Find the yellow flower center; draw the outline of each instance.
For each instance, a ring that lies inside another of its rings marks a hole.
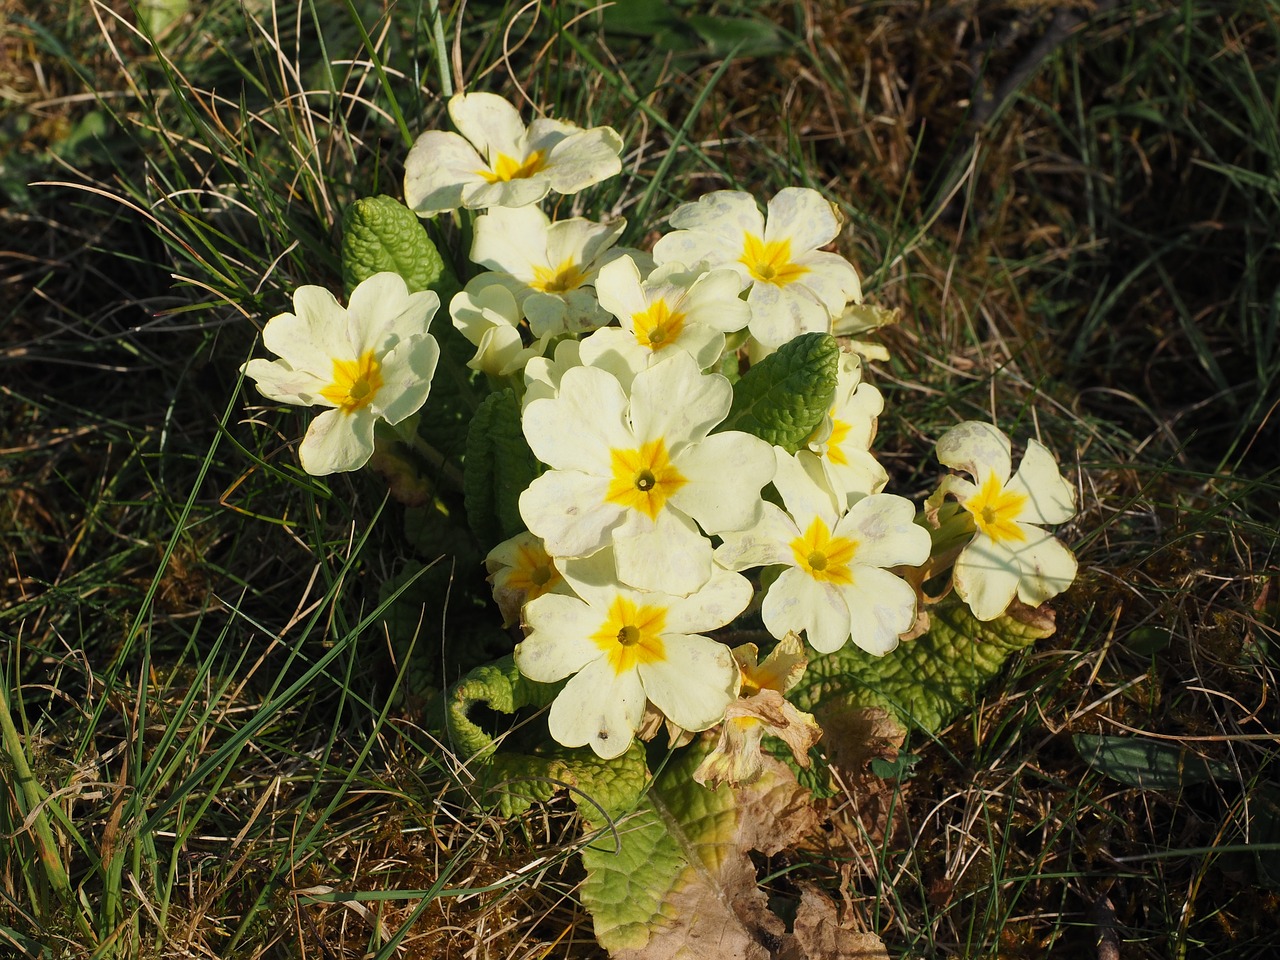
[[[990,473],[977,494],[962,502],[962,506],[972,514],[976,525],[981,532],[997,543],[1006,542],[1022,542],[1026,540],[1025,534],[1016,521],[1021,514],[1028,498],[1025,494],[1005,490],[1001,482],[994,473]]]
[[[492,169],[482,169],[475,172],[489,183],[506,182],[517,179],[526,179],[541,171],[546,166],[543,151],[533,150],[522,162],[506,154],[500,153],[492,165]]]
[[[636,341],[641,345],[655,352],[674,342],[681,332],[685,321],[685,314],[680,312],[672,312],[664,299],[660,299],[643,312],[632,314],[632,319]]]
[[[352,413],[373,401],[383,385],[380,363],[372,350],[368,350],[356,360],[333,359],[333,382],[320,391],[321,395],[345,413]]]
[[[857,541],[842,537],[833,537],[824,520],[815,517],[803,535],[794,539],[790,544],[797,566],[819,581],[843,585],[851,584],[853,580],[849,567],[857,548]]]
[[[665,628],[667,608],[659,606],[641,606],[622,596],[616,596],[610,605],[608,615],[598,631],[589,637],[605,655],[616,676],[632,670],[638,665],[665,661],[665,647],[661,635]]]
[[[585,280],[585,275],[572,257],[566,259],[556,268],[534,266],[534,279],[529,284],[533,289],[546,293],[562,293],[578,288]]]
[[[607,488],[606,501],[623,507],[638,510],[654,521],[668,498],[688,481],[671,463],[663,439],[659,438],[642,445],[638,450],[614,449],[610,450],[612,477]]]
[[[831,432],[826,442],[825,454],[829,462],[838,466],[848,466],[848,459],[841,446],[845,441],[851,429],[851,424],[844,421],[833,419]]]
[[[538,544],[531,544],[518,547],[516,562],[506,576],[506,586],[524,594],[527,602],[551,591],[561,581],[561,576],[544,549]]]
[[[768,283],[781,287],[795,281],[808,272],[809,268],[791,262],[791,244],[789,239],[778,240],[765,243],[763,239],[752,234],[744,234],[744,247],[739,262],[746,266],[750,274],[756,281]]]

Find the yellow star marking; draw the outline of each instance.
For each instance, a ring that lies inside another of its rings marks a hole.
[[[744,242],[743,253],[739,260],[756,281],[769,283],[781,287],[793,282],[808,272],[809,268],[791,262],[791,244],[789,239],[766,242],[752,234],[744,234]]]
[[[857,548],[857,542],[843,537],[833,537],[823,519],[815,517],[803,535],[791,541],[790,545],[797,566],[818,581],[847,586],[854,581],[849,567]]]
[[[516,562],[507,574],[506,581],[507,586],[524,594],[526,602],[552,591],[561,580],[561,576],[544,549],[535,543],[518,547]]]
[[[491,169],[482,169],[475,172],[489,183],[508,182],[512,180],[529,178],[545,168],[545,158],[542,151],[534,150],[522,162],[506,154],[499,154]]]
[[[851,429],[851,424],[844,421],[833,419],[831,432],[826,442],[825,454],[830,463],[840,466],[848,466],[848,458],[841,448]]]
[[[962,502],[962,506],[972,514],[976,525],[981,532],[997,543],[1022,542],[1026,539],[1025,534],[1016,521],[1021,514],[1028,498],[1025,494],[1005,490],[1001,482],[994,473],[990,473],[977,494]]]
[[[571,256],[565,259],[557,268],[534,266],[534,280],[528,285],[536,290],[546,293],[562,293],[578,288],[585,280],[585,275]]]
[[[661,636],[665,628],[667,608],[659,606],[640,606],[623,596],[616,596],[610,605],[608,616],[597,632],[589,637],[605,655],[616,676],[634,670],[637,665],[665,661],[665,646]]]
[[[632,314],[632,320],[635,338],[639,344],[655,352],[674,342],[681,332],[685,321],[685,314],[680,312],[672,312],[664,299],[660,299],[643,312]]]
[[[383,384],[380,362],[376,358],[372,349],[353,360],[333,359],[333,382],[320,391],[321,395],[345,413],[350,414],[373,401]]]
[[[612,475],[605,498],[607,502],[642,512],[652,520],[656,520],[667,499],[688,481],[671,463],[663,438],[644,443],[638,450],[614,449],[610,451]]]

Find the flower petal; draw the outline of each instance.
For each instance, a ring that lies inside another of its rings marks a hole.
[[[358,355],[349,338],[347,312],[329,290],[319,286],[308,285],[297,288],[293,295],[295,313],[282,313],[271,318],[264,327],[262,335],[264,348],[288,362],[293,369],[308,372],[329,382],[333,373],[333,358],[353,358]]]
[[[402,342],[383,357],[381,370],[383,383],[372,406],[373,410],[390,424],[398,424],[419,410],[427,399],[440,354],[438,342],[427,333]]]
[[[595,282],[596,292],[600,305],[618,319],[623,329],[629,332],[634,330],[631,317],[646,310],[649,304],[644,292],[639,268],[631,256],[622,256],[601,268]]]
[[[600,629],[601,613],[579,598],[555,594],[546,594],[527,603],[521,616],[528,636],[515,647],[514,656],[516,666],[524,676],[539,682],[556,682],[583,669],[586,665],[601,656],[601,649],[589,637]]]
[[[584,130],[562,140],[552,148],[548,157],[546,172],[553,189],[562,194],[573,194],[589,186],[621,173],[621,162],[619,158],[623,145],[621,137],[610,127],[603,126]]]
[[[749,327],[752,336],[767,347],[775,348],[806,332],[829,332],[831,327],[831,315],[823,305],[810,297],[799,283],[782,288],[771,284],[754,283],[748,296],[752,317]]]
[[[708,437],[700,443],[690,445],[673,458],[674,465],[688,481],[671,497],[671,505],[695,518],[707,533],[716,534],[745,529],[755,524],[760,516],[762,488],[772,480],[777,466],[772,449],[764,440],[738,431],[725,431]]]
[[[853,560],[856,564],[883,567],[921,564],[930,556],[931,536],[925,528],[915,523],[916,509],[912,501],[898,495],[881,493],[864,497],[854,504],[836,526],[835,534],[858,542]]]
[[[523,160],[522,142],[525,136],[525,127],[516,108],[502,97],[487,93],[462,93],[451,97],[448,104],[448,112],[454,124],[485,160],[486,166],[490,168],[498,155],[503,154]]]
[[[742,235],[747,232],[762,237],[765,230],[765,220],[751,194],[741,191],[720,190],[704,194],[697,200],[678,207],[669,218],[670,225],[677,230],[694,230],[727,237],[736,242],[739,253],[742,248]],[[702,257],[684,259],[683,263],[694,263]],[[670,258],[664,258],[659,262],[667,262]]]
[[[690,323],[705,324],[725,333],[734,332],[744,328],[749,324],[751,313],[750,306],[739,298],[743,285],[742,277],[734,270],[722,268],[710,272],[701,277],[689,291],[684,307]]]
[[[642,720],[647,699],[639,677],[634,670],[616,675],[606,658],[602,657],[588,665],[569,680],[552,705],[548,719],[549,730],[553,738],[564,746],[577,747],[589,744],[598,756],[607,759],[619,756],[629,747]]]
[[[647,697],[669,720],[686,730],[696,731],[706,729],[723,719],[726,708],[737,698],[739,671],[728,647],[705,637],[664,633],[665,660],[638,664],[637,670]]]
[[[953,580],[956,591],[969,606],[974,616],[981,621],[992,620],[1004,613],[1018,589],[1021,574],[1018,562],[1008,547],[995,542],[985,535],[979,534],[961,553],[954,566]]]
[[[642,443],[662,438],[674,459],[685,444],[703,440],[714,426],[724,419],[731,407],[733,391],[727,379],[718,375],[703,375],[691,355],[676,353],[636,375],[633,381],[630,415],[636,438]]]
[[[767,222],[763,238],[766,243],[781,240],[790,240],[793,259],[801,253],[815,250],[833,241],[839,233],[843,218],[832,204],[816,191],[810,188],[788,187],[779,191],[767,204]]]
[[[992,424],[978,421],[965,421],[948,429],[938,441],[936,451],[939,461],[949,467],[967,472],[981,484],[992,472],[1002,485],[1008,481],[1011,469],[1011,445],[1008,436]]]
[[[509,180],[501,180],[491,183],[485,180],[470,183],[462,188],[462,206],[468,209],[499,208],[517,208],[536,203],[545,197],[550,191],[550,183],[545,177],[536,176],[528,178],[520,178]]]
[[[707,632],[725,626],[745,610],[753,595],[753,588],[749,580],[739,574],[715,567],[709,580],[695,593],[683,598],[673,597],[669,603],[667,617],[667,628],[673,632],[686,634]]]
[[[329,380],[320,378],[306,371],[295,370],[284,360],[270,361],[256,357],[242,366],[245,377],[254,381],[257,389],[263,396],[278,402],[308,406],[319,404],[329,406],[335,405],[319,392],[331,385]]]
[[[723,542],[715,551],[714,558],[716,562],[732,570],[743,570],[751,567],[794,563],[793,552],[788,545],[792,540],[801,535],[801,531],[787,514],[774,504],[766,501],[762,503],[762,513],[759,522],[749,529],[739,532],[727,532],[722,534]]]
[[[712,572],[712,546],[686,515],[664,508],[653,521],[633,510],[628,523],[613,533],[618,580],[639,590],[660,592],[673,596],[685,596],[697,590],[706,583]]]
[[[418,137],[405,159],[404,193],[406,205],[421,217],[431,217],[463,206],[463,192],[466,187],[485,182],[480,172],[487,164],[471,144],[455,133],[440,131],[427,131]]]
[[[548,265],[557,268],[566,261],[571,261],[583,268],[590,266],[606,251],[614,245],[625,229],[626,221],[622,218],[606,223],[598,223],[582,218],[573,218],[552,223],[547,230],[546,251]]]
[[[876,567],[855,565],[853,569],[853,582],[840,589],[850,613],[851,638],[854,644],[872,654],[883,655],[893,650],[898,644],[899,635],[912,628],[916,614],[916,594],[912,587],[899,577]]]
[[[612,477],[611,450],[637,448],[642,441],[628,429],[625,416],[628,401],[617,379],[604,370],[592,367],[573,367],[563,373],[556,398],[532,401],[523,412],[523,429],[531,450],[538,459],[552,468],[576,470],[602,477]]]
[[[1061,474],[1052,454],[1035,439],[1028,439],[1026,451],[1017,471],[1005,488],[1008,491],[1025,495],[1028,499],[1016,519],[1020,522],[1035,524],[1055,524],[1065,522],[1075,515],[1076,490]]]
[[[1037,606],[1067,589],[1074,580],[1077,570],[1077,562],[1072,552],[1050,534],[1033,527],[1019,524],[1029,534],[1027,542],[1013,551],[1020,569],[1017,592],[1020,600],[1030,606]],[[1037,540],[1035,534],[1043,534]]]
[[[375,416],[367,406],[350,413],[337,409],[327,410],[312,420],[299,448],[299,456],[304,470],[315,477],[358,469],[367,463],[373,453]]]
[[[765,626],[775,638],[781,639],[789,632],[804,632],[811,646],[819,652],[828,653],[841,648],[851,635],[850,612],[838,588],[829,583],[817,581],[793,566],[783,571],[766,594],[761,611]]]
[[[547,256],[548,232],[551,226],[549,218],[540,209],[531,206],[514,208],[496,207],[476,218],[470,258],[474,263],[487,269],[511,275],[526,283],[534,279],[534,266],[548,268]]]
[[[821,303],[832,317],[840,317],[849,301],[860,301],[862,296],[859,278],[853,266],[843,256],[829,252],[815,251],[795,258],[797,265],[805,267],[807,271],[796,285],[802,287],[815,299]]]
[[[774,447],[776,472],[772,482],[779,493],[787,510],[800,528],[806,528],[814,517],[820,518],[829,529],[835,528],[844,506],[839,494],[833,488],[823,472],[820,461],[810,452],[802,451],[793,456],[780,447]]]
[[[551,470],[536,478],[519,497],[519,511],[529,530],[544,540],[548,552],[555,557],[571,557],[589,555],[606,546],[611,531],[625,519],[623,509],[605,500],[608,487],[608,479],[568,470]]]

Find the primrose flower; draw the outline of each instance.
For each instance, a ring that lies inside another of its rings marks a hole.
[[[627,388],[634,373],[668,356],[676,349],[692,354],[701,370],[714,366],[725,349],[725,333],[744,328],[750,319],[750,307],[738,297],[742,285],[735,271],[691,269],[672,262],[656,268],[644,281],[633,258],[624,255],[601,268],[594,287],[601,306],[617,318],[621,327],[602,327],[583,341],[583,363],[604,367],[615,373]]]
[[[692,776],[695,781],[714,788],[721,782],[739,784],[755,782],[763,771],[762,738],[766,733],[784,739],[799,767],[809,768],[809,749],[820,739],[822,732],[814,717],[797,709],[782,696],[799,681],[808,663],[799,637],[794,633],[787,633],[763,663],[757,663],[758,649],[749,643],[733,649],[733,654],[741,673],[741,697],[727,708],[719,739],[714,749],[706,756]]]
[[[518,622],[523,604],[547,593],[568,594],[572,592],[547,552],[541,540],[529,532],[525,531],[495,546],[486,557],[485,564],[495,599],[504,618],[504,629]]]
[[[749,287],[747,300],[751,308],[750,332],[761,344],[773,349],[803,333],[817,331],[827,332],[850,300],[861,300],[860,281],[852,265],[841,256],[818,249],[836,239],[843,219],[834,206],[813,189],[785,187],[768,202],[768,218],[762,216],[752,195],[743,192],[715,191],[676,209],[668,221],[677,230],[659,239],[653,250],[657,263],[705,261],[709,268],[732,267]]]
[[[887,472],[869,451],[876,432],[877,417],[883,410],[883,397],[875,387],[861,381],[861,361],[855,354],[842,354],[837,376],[837,385],[832,408],[807,445],[809,450],[819,455],[832,485],[851,501],[867,494],[881,492],[889,480]]]
[[[517,207],[536,203],[552,191],[568,195],[620,173],[621,137],[607,126],[584,129],[563,121],[537,118],[526,128],[513,104],[498,96],[482,92],[452,96],[448,104],[449,115],[462,135],[441,131],[426,131],[416,141],[405,160],[405,203],[423,218],[458,208]]]
[[[490,283],[486,285],[469,284],[467,289],[455,295],[450,303],[450,313],[454,325],[477,349],[475,356],[467,363],[468,367],[496,377],[507,376],[523,369],[528,360],[541,355],[540,345],[525,347],[519,327],[523,318],[514,296],[502,284]]]
[[[282,403],[330,407],[312,421],[298,451],[305,472],[318,476],[358,469],[366,464],[374,452],[374,425],[379,418],[394,426],[417,412],[426,401],[439,356],[438,344],[426,330],[440,303],[435,292],[409,293],[405,281],[396,273],[382,272],[362,281],[352,292],[348,308],[343,308],[326,288],[311,285],[299,287],[293,295],[295,313],[282,313],[268,320],[262,334],[263,344],[280,360],[251,359],[241,368],[264,396]]]
[[[558,561],[562,574],[578,596],[545,595],[530,601],[523,610],[527,638],[516,647],[513,658],[521,673],[538,682],[552,682],[571,677],[550,708],[549,727],[553,739],[569,748],[589,744],[596,754],[607,759],[624,753],[643,721],[647,701],[652,703],[676,726],[697,732],[717,724],[738,694],[739,673],[729,648],[700,634],[726,625],[749,604],[752,593],[750,582],[740,575],[719,569],[698,589],[685,598],[633,590],[615,581],[611,551],[604,550],[587,559]]]
[[[731,569],[780,564],[787,567],[769,588],[760,611],[766,628],[779,639],[791,631],[804,631],[811,646],[825,654],[841,648],[849,638],[864,650],[879,655],[889,652],[915,621],[915,592],[905,581],[883,568],[924,563],[932,546],[927,530],[914,523],[915,507],[908,499],[882,492],[864,497],[845,510],[843,497],[833,489],[816,457],[804,451],[793,457],[776,447],[777,469],[773,482],[787,509],[765,502],[761,522],[747,532],[723,534],[723,543],[715,552],[715,560]]]
[[[523,429],[531,450],[550,469],[534,480],[520,497],[519,508],[529,530],[543,538],[550,553],[557,557],[586,557],[614,543],[619,579],[635,588],[685,596],[699,589],[712,574],[712,546],[699,530],[716,535],[754,525],[761,509],[760,491],[775,471],[771,447],[758,438],[734,430],[707,435],[729,412],[733,391],[724,376],[702,374],[691,356],[680,352],[634,375],[630,398],[615,376],[601,368],[585,366],[565,370],[556,397],[534,400],[524,408]]]
[[[533,206],[518,209],[496,208],[477,218],[470,260],[494,272],[477,278],[467,286],[500,283],[507,287],[528,319],[533,336],[538,339],[563,333],[583,333],[608,322],[608,314],[599,306],[593,288],[599,268],[630,250],[611,249],[625,227],[624,219],[603,225],[579,217],[552,223],[545,213]]]
[[[960,553],[953,570],[954,587],[978,620],[991,620],[1004,613],[1016,593],[1021,601],[1034,607],[1065,590],[1074,579],[1078,567],[1073,553],[1037,524],[1062,524],[1075,514],[1075,488],[1062,477],[1051,453],[1035,439],[1030,439],[1018,470],[1011,478],[1011,444],[1008,436],[992,424],[968,420],[949,429],[937,443],[937,457],[944,465],[968,473],[974,481],[953,475],[946,477],[926,506],[935,511],[947,494],[952,494],[973,518],[975,537]]]

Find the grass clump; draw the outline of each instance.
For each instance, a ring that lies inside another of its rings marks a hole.
[[[398,193],[404,152],[416,132],[442,123],[441,91],[460,80],[619,130],[628,146],[622,178],[585,201],[567,197],[561,215],[628,215],[630,244],[682,199],[724,185],[766,194],[799,182],[833,195],[853,222],[841,240],[875,303],[902,313],[878,380],[889,399],[878,448],[896,483],[921,500],[934,478],[911,470],[950,422],[991,416],[1045,440],[1073,464],[1085,507],[1068,532],[1085,575],[1057,605],[1058,633],[1019,658],[968,714],[934,737],[912,734],[899,765],[833,801],[851,840],[811,861],[770,862],[762,873],[785,901],[810,877],[838,887],[897,956],[1073,956],[1107,942],[1136,957],[1269,957],[1277,907],[1276,628],[1278,210],[1280,66],[1271,4],[1104,4],[1072,18],[1050,4],[718,4],[691,48],[670,25],[554,6],[472,5],[436,24],[431,3],[216,3],[194,6],[152,36],[127,4],[75,2],[63,18],[22,0],[4,0],[0,55],[4,318],[0,511],[8,572],[0,598],[4,795],[0,799],[0,945],[18,956],[599,956],[577,901],[568,808],[554,803],[508,821],[487,814],[466,767],[422,726],[434,693],[502,645],[472,608],[484,594],[478,547],[456,515],[384,503],[385,485],[366,475],[311,479],[291,468],[297,418],[238,396],[238,372],[262,323],[304,282],[340,288],[339,223],[357,197]],[[1082,749],[1089,736],[1142,747],[1170,777],[1155,786],[1126,780],[1122,764]]]

